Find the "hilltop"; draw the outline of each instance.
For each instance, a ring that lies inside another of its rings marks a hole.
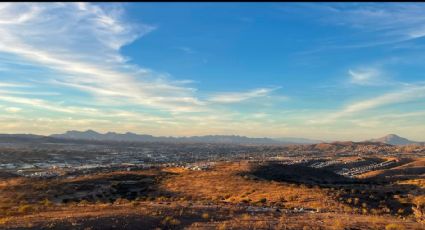
[[[401,137],[395,134],[389,134],[383,137],[369,140],[369,141],[374,142],[379,142],[394,145],[400,145],[419,144],[423,144],[423,142],[412,141],[406,138]]]

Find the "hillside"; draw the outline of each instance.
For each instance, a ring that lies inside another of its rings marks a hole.
[[[9,178],[0,185],[0,229],[137,229],[141,226],[148,229],[159,227],[163,229],[423,229],[421,224],[412,216],[411,209],[414,205],[407,197],[414,196],[411,185],[355,183],[349,180],[342,184],[328,184],[329,180],[340,179],[339,177],[323,170],[314,170],[298,166],[297,171],[289,170],[283,174],[275,165],[249,163],[245,162],[220,163],[209,169],[200,171],[177,168],[159,168],[131,171],[118,171],[79,175],[57,179]],[[307,175],[297,179],[296,175]],[[323,174],[327,179],[323,180]]]

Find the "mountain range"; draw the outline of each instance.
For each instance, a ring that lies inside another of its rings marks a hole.
[[[55,134],[47,136],[28,134],[0,134],[0,143],[24,143],[47,142],[58,143],[63,142],[67,142],[84,141],[82,142],[99,141],[134,142],[157,142],[180,143],[212,143],[235,144],[313,144],[324,143],[324,141],[301,138],[286,137],[284,138],[253,138],[244,136],[232,135],[209,135],[201,136],[179,137],[154,136],[145,134],[137,134],[129,132],[123,133],[108,132],[103,134],[92,130],[82,131],[74,131],[68,131],[62,134]],[[390,134],[380,138],[366,140],[365,142],[378,142],[393,145],[407,145],[412,144],[425,145],[425,142],[412,141],[394,134]]]
[[[82,131],[77,131],[73,130],[62,134],[54,134],[49,137],[64,139],[85,140],[108,141],[135,142],[184,142],[207,143],[211,143],[256,144],[311,144],[320,143],[321,141],[302,138],[281,138],[277,139],[267,138],[252,138],[244,136],[232,135],[209,135],[201,136],[179,137],[170,137],[158,136],[160,137],[144,134],[137,134],[129,132],[123,133],[108,132],[104,134],[92,130]]]

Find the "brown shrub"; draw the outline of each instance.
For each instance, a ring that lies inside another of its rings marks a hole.
[[[18,209],[18,212],[21,213],[29,213],[35,211],[35,209],[32,205],[28,204],[22,204],[24,205],[20,205]]]
[[[403,230],[405,229],[404,226],[397,224],[392,223],[390,224],[389,224],[385,226],[385,230]]]

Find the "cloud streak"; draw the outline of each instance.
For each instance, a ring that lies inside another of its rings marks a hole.
[[[322,124],[331,123],[341,118],[357,115],[358,113],[388,105],[396,104],[406,102],[414,101],[425,98],[425,85],[414,85],[416,86],[404,87],[403,89],[365,100],[354,102],[344,107],[344,108],[329,115],[320,120],[311,120],[311,123],[315,123]]]
[[[369,68],[367,69],[363,69],[355,70],[349,69],[348,71],[350,78],[350,83],[358,85],[378,85],[383,83],[382,79],[382,72],[377,69],[373,68]]]
[[[418,38],[425,36],[425,27],[423,26],[425,22],[425,17],[423,13],[425,6],[421,4],[408,3],[388,4],[385,5],[377,3],[370,4],[353,4],[349,5],[345,4],[333,4],[327,9],[333,9],[326,11],[330,13],[327,20],[336,24],[341,25],[349,26],[353,28],[362,30],[366,32],[377,32],[381,37],[389,39],[395,42],[405,41]]]
[[[407,3],[394,3],[390,4],[370,3],[363,4],[351,3],[330,3],[326,4],[306,3],[292,5],[297,9],[308,9],[310,13],[306,17],[316,16],[316,21],[320,22],[321,25],[341,27],[352,30],[350,36],[338,37],[334,36],[329,38],[330,42],[305,51],[299,52],[298,54],[305,55],[332,50],[371,48],[381,46],[393,46],[397,44],[404,43],[425,37],[425,17],[423,13],[425,7],[423,4]],[[287,7],[283,10],[288,10]]]
[[[265,97],[269,95],[270,95],[270,93],[280,88],[257,88],[259,89],[254,89],[249,91],[243,92],[237,92],[221,93],[217,93],[211,96],[209,100],[210,102],[219,103],[238,103],[244,101],[250,100],[251,99]]]

